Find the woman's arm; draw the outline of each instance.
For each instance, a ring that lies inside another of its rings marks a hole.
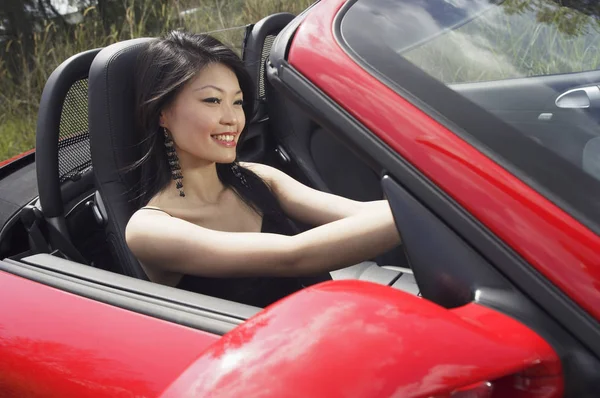
[[[265,275],[276,276],[298,276],[330,271],[352,265],[387,251],[401,242],[389,207],[385,201],[376,206],[369,206],[367,210],[293,236],[262,233],[233,233],[210,230],[160,212],[139,211],[131,218],[126,230],[126,240],[133,253],[144,265],[164,271],[215,277]]]
[[[255,173],[269,185],[287,215],[296,220],[309,225],[318,226],[349,217],[379,206],[387,206],[387,202],[383,200],[371,202],[362,202],[356,201],[310,188],[277,169],[266,165],[254,163],[242,163],[240,164]]]

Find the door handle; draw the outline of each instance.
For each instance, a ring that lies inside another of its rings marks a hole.
[[[596,85],[589,86],[571,89],[558,96],[555,102],[556,106],[560,108],[579,109],[589,108],[593,106],[600,106],[600,87]]]

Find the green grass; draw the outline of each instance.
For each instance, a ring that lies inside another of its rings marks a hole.
[[[255,22],[268,15],[279,12],[290,12],[296,15],[312,4],[314,0],[184,0],[169,2],[159,2],[155,0],[122,0],[126,18],[121,25],[111,24],[109,34],[104,33],[98,12],[93,7],[85,10],[83,22],[75,26],[72,34],[68,35],[51,22],[34,35],[34,52],[25,54],[19,41],[11,41],[3,44],[18,65],[18,73],[11,75],[4,60],[0,57],[0,161],[35,147],[35,129],[40,97],[45,83],[52,71],[62,62],[73,55],[89,49],[103,47],[117,41],[140,37],[155,37],[174,29],[184,29],[194,32],[212,32],[214,36],[223,41],[239,53],[243,36],[242,26]],[[179,12],[191,8],[197,8],[196,12],[180,19]],[[133,8],[134,3],[137,7],[137,14]],[[241,29],[229,29],[234,27]]]
[[[16,115],[4,114],[5,118],[0,119],[0,159],[3,160],[32,148],[35,146],[35,135],[30,132],[35,131],[35,121],[30,118],[24,118],[20,115]]]
[[[519,12],[511,12],[505,8],[499,7],[456,29],[407,52],[402,55],[434,77],[447,84],[485,81],[586,71],[600,69],[600,25],[597,19],[580,13],[565,18],[565,7],[560,7],[548,0],[529,1],[530,9]]]
[[[197,32],[209,32],[239,52],[243,33],[243,29],[229,29],[253,23],[270,14],[286,11],[297,14],[313,3],[313,0],[182,0],[170,2],[158,2],[154,0],[122,0],[126,18],[119,26],[112,24],[108,35],[103,32],[97,10],[90,8],[84,12],[84,21],[76,26],[72,35],[68,36],[53,24],[49,24],[34,36],[34,53],[24,54],[19,42],[10,42],[5,44],[19,65],[18,75],[11,75],[0,57],[0,161],[33,147],[35,142],[35,128],[40,96],[48,76],[60,63],[72,55],[88,49],[102,47],[117,41],[139,37],[154,37],[179,28]],[[505,0],[502,8],[489,12],[457,29],[403,54],[409,60],[443,82],[449,84],[583,71],[600,68],[600,24],[597,19],[559,7],[554,0]],[[179,12],[196,7],[196,12],[180,18]],[[138,7],[135,13],[133,6],[134,2]]]

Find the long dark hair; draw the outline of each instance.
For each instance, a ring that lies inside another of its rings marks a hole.
[[[229,48],[213,37],[205,34],[193,34],[180,31],[173,31],[163,38],[153,41],[140,55],[137,66],[135,87],[137,132],[142,150],[142,157],[132,168],[141,167],[140,181],[139,207],[146,205],[148,201],[170,184],[172,176],[167,156],[162,128],[158,125],[161,111],[170,105],[185,84],[195,77],[198,72],[208,65],[217,63],[229,67],[237,76],[244,99],[243,109],[246,117],[246,126],[241,136],[246,132],[248,123],[252,118],[254,111],[255,91],[253,82],[240,58]],[[234,192],[255,210],[265,215],[271,213],[282,214],[280,206],[270,191],[270,187],[254,173],[238,165],[235,173],[232,166],[237,165],[237,161],[233,163],[217,163],[216,168],[219,179],[227,187],[232,188]]]

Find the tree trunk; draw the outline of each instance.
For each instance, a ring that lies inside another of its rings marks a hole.
[[[109,19],[108,10],[107,0],[97,0],[97,6],[98,10],[101,20],[105,36],[106,34],[107,36],[110,32],[110,23]]]
[[[6,22],[4,27],[6,36],[8,36],[9,40],[13,40],[12,51],[5,55],[7,61],[10,66],[11,72],[15,72],[21,69],[23,65],[15,65],[15,57],[11,57],[10,53],[14,51],[19,51],[28,56],[33,50],[33,39],[34,19],[30,12],[26,11],[26,7],[34,8],[29,1],[15,0],[0,0],[0,19],[4,19]]]

